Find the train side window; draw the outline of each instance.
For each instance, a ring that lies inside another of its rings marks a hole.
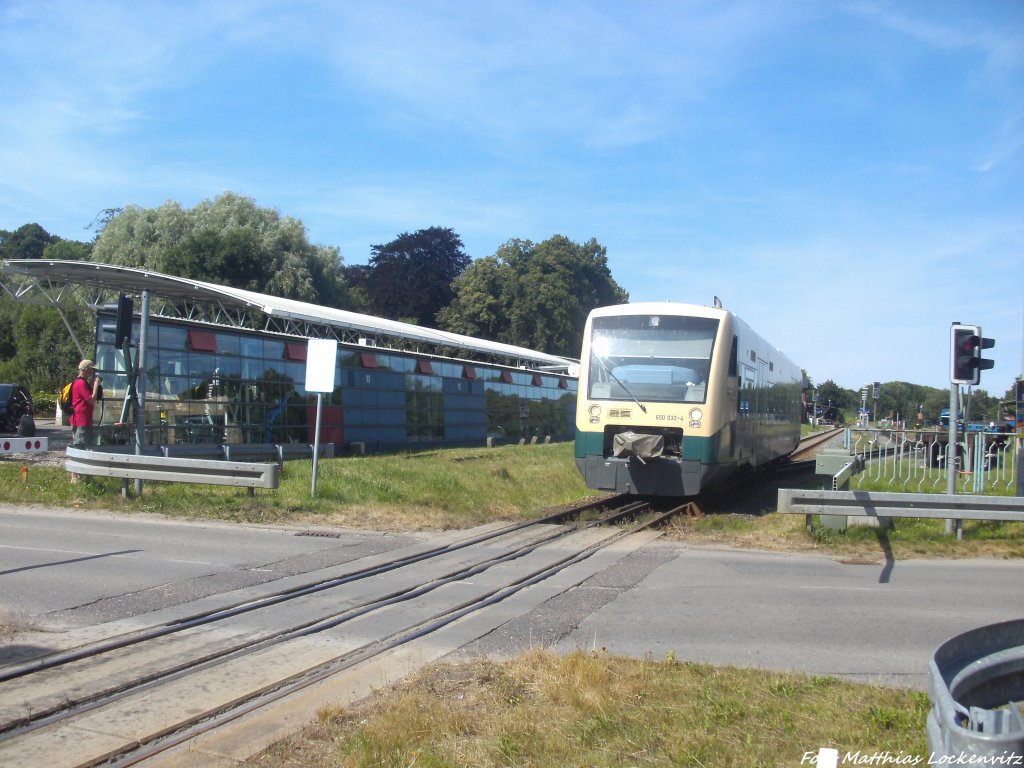
[[[756,371],[748,366],[744,365],[743,367],[743,371],[741,388],[746,389],[756,387]]]
[[[729,363],[728,372],[728,376],[733,377],[738,376],[738,338],[735,334],[732,339]]]

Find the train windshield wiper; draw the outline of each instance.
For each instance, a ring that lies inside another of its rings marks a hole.
[[[605,362],[601,356],[594,354],[593,356],[607,373],[639,407],[643,413],[647,414],[647,409],[635,396],[618,377],[614,374],[609,366]]]

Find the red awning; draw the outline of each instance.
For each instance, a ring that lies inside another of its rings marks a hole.
[[[286,342],[285,347],[285,359],[292,361],[307,361],[308,344],[301,342]]]
[[[189,329],[187,333],[187,344],[188,348],[195,351],[217,352],[216,336],[213,332]]]

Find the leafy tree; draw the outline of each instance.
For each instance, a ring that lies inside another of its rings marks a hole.
[[[0,294],[0,361],[11,359],[17,354],[17,341],[14,331],[14,325],[21,307],[4,294]],[[4,382],[10,379],[0,377]]]
[[[310,244],[303,224],[295,218],[281,216],[275,209],[258,207],[251,198],[227,192],[212,200],[203,201],[190,210],[171,200],[152,210],[130,205],[116,213],[106,223],[93,248],[93,261],[136,267],[329,306],[348,308],[351,304],[341,272],[341,256],[337,248]]]
[[[97,238],[93,251],[93,261],[144,268],[160,272],[169,272],[167,268],[172,253],[186,234],[193,229],[186,220],[186,212],[177,202],[169,201],[158,208],[146,209],[136,206],[129,206],[109,220]]]
[[[80,358],[79,352],[61,317],[53,308],[36,305],[14,305],[12,301],[3,303],[12,305],[0,308],[0,326],[8,325],[14,345],[0,345],[0,380],[25,384],[32,392],[55,392],[60,385],[70,379]],[[86,312],[66,312],[65,314],[82,343],[90,346],[94,330],[92,317]]]
[[[935,390],[929,387],[896,381],[882,384],[880,396],[876,404],[869,399],[869,407],[875,408],[874,419],[898,419],[909,424],[914,424],[918,421],[917,417],[919,412],[923,412],[922,407],[929,395]]]
[[[404,233],[387,244],[371,246],[372,255],[365,270],[354,271],[367,303],[365,310],[383,317],[431,326],[435,326],[437,313],[454,299],[452,283],[472,262],[465,252],[461,238],[450,228],[432,227],[412,233]]]
[[[66,240],[61,240],[46,246],[43,253],[45,259],[59,260],[88,261],[91,256],[92,247],[91,244],[76,241]]]
[[[969,394],[964,396],[961,402],[962,412],[969,421],[998,421],[1000,417],[1000,401],[998,397],[991,396],[983,389],[972,389]],[[924,422],[938,423],[941,411],[948,408],[950,396],[949,389],[940,389],[919,386],[915,388],[924,393],[921,403],[921,414],[924,418]],[[907,410],[908,422],[916,423],[916,415]]]
[[[366,290],[371,270],[368,265],[344,265],[342,269],[342,275],[348,290],[353,307],[357,311],[372,314],[371,302]]]
[[[933,425],[938,424],[941,410],[949,407],[950,394],[948,389],[943,389],[927,388],[929,389],[922,402],[921,414],[923,417],[922,427],[930,423]]]
[[[452,285],[457,295],[452,304],[441,311],[438,316],[439,326],[443,329],[472,336],[510,343],[508,306],[511,299],[512,289],[511,285],[514,275],[508,265],[497,256],[489,256],[474,261]]]
[[[833,381],[829,379],[816,387],[817,399],[817,406],[823,410],[825,418],[829,419],[836,423],[845,423],[847,414],[856,415],[859,405],[859,395],[856,391],[842,388]]]
[[[970,397],[966,402],[966,419],[977,422],[997,422],[1000,417],[1000,398],[990,395],[985,389],[975,388],[970,391]]]
[[[98,238],[100,232],[104,229],[111,219],[122,212],[123,208],[110,208],[102,209],[86,227],[86,229],[95,231]]]
[[[949,389],[942,389],[898,381],[882,383],[877,405],[869,396],[868,407],[875,409],[873,419],[898,419],[910,426],[921,426],[938,423],[940,412],[949,407]],[[832,417],[841,422],[856,415],[861,403],[860,391],[842,389],[830,380],[817,387],[819,407],[826,408],[830,400],[839,413]],[[972,421],[995,421],[999,419],[1000,409],[1000,400],[990,395],[983,389],[974,388],[963,400],[962,405],[966,407],[966,417]]]
[[[46,247],[60,241],[59,237],[49,234],[43,227],[36,223],[24,224],[12,232],[0,231],[0,259],[36,259],[43,258]]]
[[[78,350],[59,313],[52,307],[22,304],[6,298],[0,300],[0,380],[25,384],[34,392],[54,392],[59,385],[70,377],[80,358]],[[37,223],[23,225],[12,232],[0,232],[0,259],[88,259],[90,244],[62,239],[49,233]],[[91,316],[84,312],[64,312],[82,344],[90,345],[94,330]]]
[[[579,245],[560,234],[538,244],[518,239],[509,240],[494,256],[475,261],[455,282],[456,300],[438,315],[441,327],[450,331],[473,335],[571,357],[578,356],[586,318],[592,308],[627,302],[629,296],[613,279],[608,268],[606,249],[593,239]]]

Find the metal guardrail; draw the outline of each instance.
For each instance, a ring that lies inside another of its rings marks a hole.
[[[970,756],[986,757],[986,761],[975,759],[972,764],[1017,764],[1012,759],[1024,760],[1024,649],[1024,618],[982,627],[955,636],[939,646],[930,662],[928,688],[932,706],[927,719],[927,738],[932,762],[944,755],[946,764],[962,764]]]
[[[111,477],[127,479],[210,484],[254,488],[278,488],[280,483],[280,467],[278,463],[249,463],[223,460],[100,452],[68,447],[65,469],[75,474]]]
[[[290,459],[312,459],[314,445],[305,443],[269,444],[239,444],[199,443],[197,444],[179,444],[163,445],[159,449],[163,456],[174,457],[201,458],[236,460],[273,459],[281,463]],[[335,454],[335,443],[320,443],[320,458],[333,458]],[[126,453],[132,449],[125,448]]]
[[[302,443],[288,444],[224,444],[223,449],[225,458],[229,460],[241,459],[272,458],[283,464],[287,459],[312,459],[315,445]],[[334,458],[334,443],[320,443],[319,448],[319,458]]]
[[[1024,497],[978,496],[917,493],[886,493],[858,491],[779,489],[777,512],[806,515],[807,526],[810,531],[812,516],[816,514],[873,517],[900,517],[1024,522]]]

